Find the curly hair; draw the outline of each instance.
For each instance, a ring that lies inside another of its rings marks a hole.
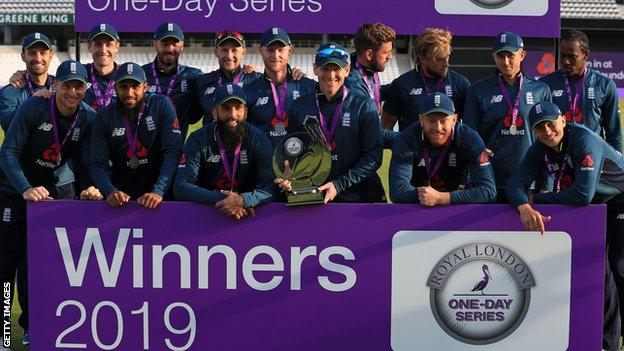
[[[429,57],[435,55],[444,50],[450,50],[451,47],[452,35],[450,31],[439,28],[430,28],[425,29],[416,39],[413,46],[413,58],[416,63],[418,63],[418,56]]]
[[[366,23],[358,28],[354,38],[354,44],[357,55],[362,55],[365,51],[370,49],[376,51],[380,48],[383,43],[392,42],[396,39],[396,34],[395,30],[388,26],[381,23]]]

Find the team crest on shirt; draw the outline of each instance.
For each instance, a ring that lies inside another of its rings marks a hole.
[[[52,128],[52,124],[45,122],[44,122],[37,128],[40,130],[46,131],[46,132],[51,130]]]
[[[125,134],[125,128],[123,127],[121,128],[114,128],[111,134],[111,137],[115,137],[124,136]]]
[[[586,154],[582,160],[581,163],[581,170],[594,170],[594,164],[591,154]]]
[[[534,100],[533,95],[531,91],[527,92],[526,93],[526,104],[532,105],[533,103],[534,105]]]
[[[240,153],[239,163],[242,165],[243,164],[248,164],[248,158],[246,150],[241,150]]]
[[[552,90],[551,93],[553,97],[561,97],[563,94],[563,90]]]
[[[7,208],[4,208],[2,220],[4,221],[2,222],[11,222],[11,208],[9,207],[5,207]]]
[[[587,91],[587,98],[590,99],[595,99],[595,91],[594,87],[589,87]]]
[[[293,90],[292,94],[293,98],[293,101],[298,99],[300,96],[300,91],[296,90]]]
[[[152,116],[147,116],[145,120],[147,127],[148,130],[151,131],[155,130],[156,128],[155,123]]]
[[[350,114],[351,113],[347,112],[343,114],[342,122],[342,126],[345,127],[350,127]]]
[[[481,167],[485,166],[490,165],[490,160],[488,155],[486,151],[482,151],[481,155],[480,153],[479,162]]]
[[[182,79],[180,85],[181,83],[180,88],[181,86],[181,92],[186,92],[188,89],[188,84],[186,79]]]
[[[73,132],[71,138],[72,141],[78,141],[80,137],[80,128],[78,127],[76,127]]]
[[[499,95],[493,95],[490,101],[490,104],[498,103],[502,102],[503,98],[503,95],[501,94]]]
[[[422,90],[424,89],[421,88],[412,88],[412,90],[411,90],[409,95],[420,95],[422,94]]]
[[[457,158],[456,153],[452,152],[450,154],[449,152],[448,163],[449,167],[456,167],[457,165]]]
[[[267,104],[269,100],[269,99],[268,95],[267,97],[263,97],[259,98],[258,99],[255,105],[255,106],[259,106]]]
[[[205,91],[204,95],[208,95],[213,94],[216,88],[217,87],[208,87]]]
[[[445,93],[448,97],[452,98],[453,96],[452,88],[451,85],[446,85],[445,88]]]

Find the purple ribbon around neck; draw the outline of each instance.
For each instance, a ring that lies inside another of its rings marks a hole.
[[[230,181],[231,187],[231,191],[233,191],[237,169],[237,165],[238,166],[242,141],[238,143],[234,150],[234,154],[231,167],[230,166],[225,149],[220,133],[216,129],[215,134],[223,166],[227,176]]]
[[[241,68],[238,73],[234,75],[232,80],[232,84],[237,85],[238,85],[243,75],[243,71]],[[222,79],[224,78],[221,70],[219,70],[218,75],[217,84],[217,88],[221,86],[222,85],[224,80]]]
[[[328,124],[324,115],[322,114],[319,102],[318,96],[316,100],[317,107],[319,111],[319,116],[321,128],[325,137],[328,142],[331,142],[333,139],[337,124],[342,112],[343,105],[349,92],[349,90],[343,84],[342,91],[342,99],[340,103],[337,107],[334,113],[332,120],[332,125],[331,129],[328,129]]]
[[[497,75],[499,86],[504,97],[506,103],[508,107],[512,112],[512,118],[511,125],[514,126],[516,125],[516,120],[519,112],[520,96],[521,91],[523,86],[524,80],[522,73],[520,73],[519,78],[518,92],[513,103],[512,102],[509,93],[501,75]]]
[[[567,77],[564,74],[564,86],[566,91],[569,107],[571,110],[571,117],[574,122],[574,117],[577,109],[579,100],[583,93],[584,87],[584,81],[587,73],[586,69],[580,80],[575,90],[574,98],[573,96],[572,98],[571,85]]]
[[[559,193],[560,189],[560,183],[562,178],[569,159],[569,155],[567,154],[563,156],[559,164],[552,162],[549,157],[545,153],[544,159],[547,166],[547,170],[550,175],[555,179],[555,187],[554,191]],[[554,170],[554,166],[558,165],[558,170]]]
[[[163,95],[162,91],[158,77],[156,66],[154,62],[152,62],[151,65],[151,71],[157,93]],[[176,72],[171,79],[169,83],[166,91],[164,95],[170,99],[172,98],[172,95],[177,78],[179,71],[179,65]]]
[[[111,79],[107,84],[105,92],[102,92],[99,82],[96,77],[96,73],[93,64],[90,68],[91,78],[91,84],[99,107],[105,108],[111,103],[112,99],[115,89],[115,81]]]
[[[26,86],[29,92],[30,97],[34,94],[35,90],[32,80],[28,72],[24,72],[24,79],[26,83]],[[51,81],[50,76],[48,76],[45,83],[45,88],[49,89],[50,84],[51,86]]]
[[[427,79],[423,70],[421,66],[419,71],[420,77],[423,83],[426,93],[431,93],[432,91],[429,88],[427,84]],[[436,88],[433,92],[438,92],[442,90],[444,83],[444,82],[443,78],[439,78],[436,84]]]
[[[374,99],[378,112],[381,112],[381,104],[380,91],[381,85],[378,71],[373,74],[374,85],[372,86],[370,85],[365,72],[362,66],[356,61],[356,68],[360,74],[371,97]]]
[[[278,98],[278,94],[276,85],[271,80],[270,82],[276,113],[279,121],[283,123],[286,117],[285,107],[288,89],[287,80],[284,80],[282,92]]]
[[[73,120],[70,126],[67,130],[63,139],[62,142],[59,142],[59,131],[57,122],[56,109],[56,96],[55,94],[50,97],[49,108],[50,119],[52,124],[53,136],[56,144],[59,147],[58,152],[59,159],[61,155],[61,150],[68,140],[70,135],[72,134],[74,130],[78,120],[78,108],[70,118]]]
[[[137,117],[136,127],[134,133],[132,131],[130,127],[130,122],[128,116],[122,116],[122,120],[126,131],[125,135],[128,143],[130,153],[132,157],[136,157],[138,137],[139,135],[140,124],[144,115],[147,103],[143,102]]]
[[[423,158],[425,159],[425,163],[427,174],[427,182],[430,183],[431,178],[438,172],[450,147],[451,142],[453,137],[452,133],[451,135],[445,144],[439,155],[432,170],[431,167],[431,159],[428,146],[423,147]]]

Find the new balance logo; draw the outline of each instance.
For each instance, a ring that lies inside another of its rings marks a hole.
[[[421,95],[422,93],[422,88],[414,88],[411,90],[409,95]]]
[[[490,104],[499,103],[502,101],[503,97],[503,95],[495,95],[491,97]]]
[[[39,126],[39,128],[37,129],[41,130],[46,131],[46,132],[51,130],[52,128],[52,124],[44,122]]]
[[[123,136],[125,135],[125,128],[114,128],[111,135],[112,137]]]
[[[620,213],[616,218],[619,220],[624,220],[624,213]]]
[[[553,97],[561,97],[563,94],[563,90],[552,90],[551,92]]]
[[[268,103],[269,97],[261,97],[263,98],[259,98],[256,103],[256,106],[259,106],[264,105]]]

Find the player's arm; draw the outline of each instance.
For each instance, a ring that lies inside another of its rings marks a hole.
[[[253,142],[255,162],[258,168],[255,175],[256,181],[256,185],[253,191],[240,194],[244,200],[244,208],[252,208],[265,203],[271,202],[273,198],[274,187],[273,183],[274,175],[272,167],[272,156],[273,150],[267,135],[258,133],[259,134],[254,135],[254,144]]]
[[[88,166],[90,175],[94,184],[102,193],[107,198],[109,194],[118,191],[112,183],[109,176],[109,156],[110,152],[108,142],[108,140],[111,136],[111,130],[108,119],[103,112],[109,109],[100,108],[97,114],[95,120],[92,126],[90,139]],[[128,134],[130,131],[126,131]]]
[[[496,189],[492,167],[486,152],[484,144],[480,137],[471,129],[460,152],[464,153],[468,161],[468,169],[471,183],[469,187],[461,190],[452,191],[450,194],[450,200],[451,204],[481,204],[491,202],[496,196]]]
[[[388,176],[389,180],[390,196],[393,203],[419,203],[418,192],[416,188],[411,184],[413,172],[413,164],[414,160],[419,158],[418,154],[411,150],[406,138],[403,134],[399,134],[393,145],[392,154]]]
[[[152,188],[152,193],[158,194],[162,197],[166,194],[173,182],[180,157],[182,152],[183,142],[182,135],[178,125],[175,111],[171,103],[168,99],[161,99],[160,117],[161,129],[161,151],[163,155],[163,162],[158,176]]]
[[[601,112],[601,118],[600,122],[605,135],[605,140],[615,149],[621,153],[622,151],[622,136],[620,120],[620,116],[618,96],[616,84],[610,79],[605,92],[605,100],[600,108]]]
[[[538,179],[543,173],[543,171],[546,167],[543,157],[543,153],[539,148],[539,144],[535,143],[528,150],[520,164],[515,169],[506,187],[506,196],[508,201],[516,210],[520,205],[529,203],[527,192],[530,188],[532,183]]]
[[[381,120],[382,128],[388,130],[393,130],[394,126],[397,122],[399,117],[398,117],[401,113],[401,98],[402,92],[399,86],[397,79],[395,79],[389,86],[385,88],[384,93],[384,102],[381,116]]]

